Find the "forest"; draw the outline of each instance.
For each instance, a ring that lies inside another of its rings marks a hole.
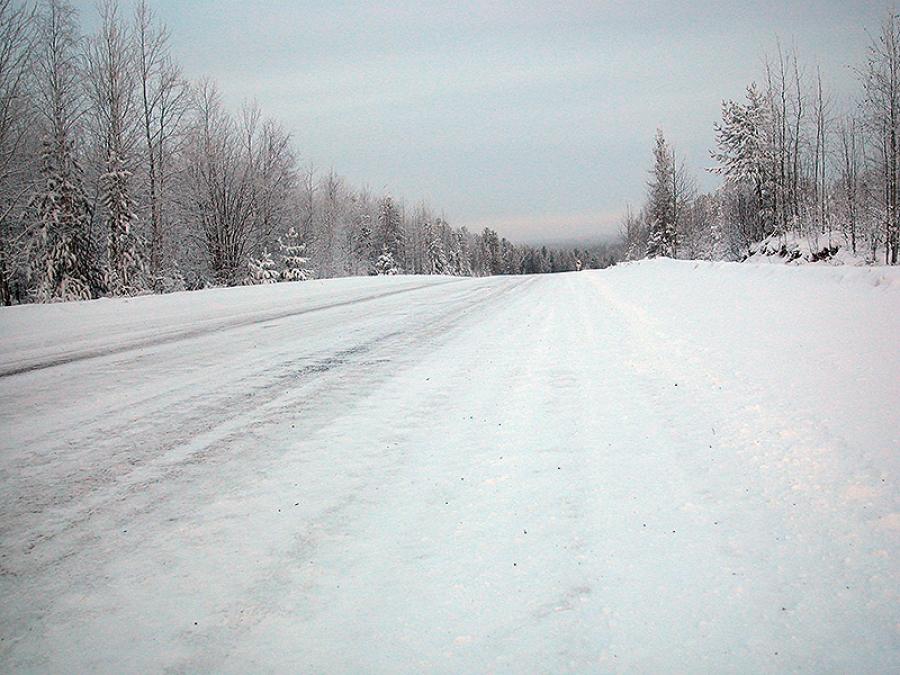
[[[805,66],[795,52],[778,48],[742,101],[726,101],[710,142],[722,186],[712,194],[698,194],[697,183],[660,128],[657,133],[645,205],[624,217],[620,241],[579,250],[516,245],[489,228],[477,233],[451,226],[439,210],[351,184],[338,173],[301,165],[290,131],[251,102],[229,110],[214,80],[188,81],[171,50],[169,32],[145,0],[125,11],[116,0],[102,0],[95,34],[84,34],[76,10],[64,0],[0,1],[0,305],[71,300],[292,280],[375,274],[489,275],[542,273],[606,267],[620,260],[659,256],[736,261],[758,253],[819,260],[844,250],[870,263],[897,264],[900,245],[900,19],[891,12],[872,39],[869,61],[856,67],[862,91],[858,100],[839,107],[824,88],[822,74]]]
[[[828,93],[821,70],[804,64],[795,50],[777,46],[774,55],[767,56],[758,82],[749,83],[743,100],[723,102],[721,120],[714,125],[713,171],[723,177],[723,185],[712,194],[698,194],[696,177],[690,173],[662,129],[657,129],[646,202],[637,213],[629,210],[622,225],[625,259],[662,256],[693,259],[740,260],[757,255],[811,262],[833,259],[840,253],[859,263],[897,265],[900,251],[900,16],[892,10],[871,37],[866,64],[851,64],[861,88],[857,98],[841,103]]]
[[[251,103],[229,111],[214,81],[188,82],[172,53],[168,31],[145,0],[140,0],[127,16],[116,0],[100,2],[97,34],[83,35],[77,11],[63,0],[28,3],[0,0],[0,301],[3,305],[81,299],[285,280],[376,274],[492,275],[565,271],[612,264],[613,253],[516,246],[487,227],[480,233],[452,227],[427,204],[407,205],[402,198],[350,185],[337,172],[301,167],[290,132]]]

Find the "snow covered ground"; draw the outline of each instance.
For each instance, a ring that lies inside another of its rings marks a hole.
[[[335,280],[64,305],[8,308],[0,315],[0,673],[626,673],[900,673],[900,269],[719,264],[657,260],[596,272],[523,278],[460,279],[416,277]]]

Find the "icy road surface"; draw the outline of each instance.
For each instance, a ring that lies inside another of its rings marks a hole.
[[[900,673],[900,274],[899,270],[701,264],[654,261],[597,272],[526,278],[457,279],[412,277],[338,280],[65,305],[20,307],[0,310],[0,672],[22,674],[170,674],[623,673]]]

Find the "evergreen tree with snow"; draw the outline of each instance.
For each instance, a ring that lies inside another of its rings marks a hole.
[[[88,41],[87,59],[90,88],[93,101],[92,110],[103,146],[102,151],[105,158],[105,170],[101,177],[101,194],[107,238],[107,266],[105,276],[106,291],[116,296],[135,294],[146,287],[143,262],[132,226],[136,219],[129,184],[132,173],[127,169],[126,156],[129,145],[129,130],[136,126],[133,103],[136,95],[136,83],[132,65],[136,57],[134,40],[126,23],[119,17],[117,0],[107,0],[97,5],[101,15],[101,25],[98,34]]]
[[[106,274],[106,286],[109,293],[116,296],[136,294],[145,287],[143,260],[140,253],[138,241],[132,230],[134,220],[133,205],[128,188],[128,181],[131,174],[123,165],[118,153],[113,151],[109,154],[106,173],[102,176],[103,190],[103,201],[106,211],[108,263]]]
[[[42,185],[31,201],[36,218],[36,237],[33,247],[33,273],[36,278],[36,299],[43,302],[54,301],[85,300],[94,297],[95,276],[91,264],[91,249],[89,233],[91,214],[90,204],[83,188],[82,169],[74,157],[72,145],[66,135],[45,139],[42,167]]]
[[[283,237],[279,239],[279,248],[281,256],[281,265],[280,278],[285,281],[305,281],[312,277],[313,271],[307,267],[308,259],[305,254],[306,250],[306,244],[300,241],[300,236],[292,226]]]
[[[386,275],[391,276],[399,274],[401,270],[397,265],[392,253],[385,245],[382,249],[381,254],[376,262],[374,267],[376,275],[381,276]]]
[[[74,7],[61,0],[47,0],[39,19],[39,28],[35,54],[36,109],[43,137],[40,183],[30,202],[34,220],[34,236],[31,247],[31,273],[35,279],[35,299],[43,301],[89,299],[98,293],[102,284],[93,264],[90,231],[92,208],[84,189],[83,172],[75,151],[79,119],[84,104],[83,89],[83,73],[80,56],[81,47]]]
[[[271,255],[268,250],[264,249],[260,258],[250,258],[248,265],[248,275],[245,282],[248,285],[273,284],[278,282],[281,275]]]
[[[466,258],[464,250],[465,244],[462,232],[457,230],[450,233],[450,249],[447,258],[447,272],[452,275],[457,276],[465,276],[471,272],[467,267]]]
[[[405,236],[403,228],[403,219],[401,211],[390,196],[386,196],[380,201],[377,222],[376,242],[381,245],[382,257],[385,250],[391,254],[391,258],[395,267],[400,271],[404,248]]]
[[[733,101],[723,102],[722,123],[715,125],[716,141],[719,151],[710,154],[719,164],[712,171],[721,175],[736,188],[742,214],[740,225],[746,243],[758,241],[774,233],[776,216],[774,207],[772,186],[773,160],[766,130],[770,113],[764,97],[754,84],[747,88],[746,103],[742,104]]]
[[[675,257],[677,240],[676,172],[673,155],[664,137],[662,130],[658,128],[654,153],[654,167],[651,172],[652,177],[649,185],[649,201],[647,207],[649,231],[647,254],[650,258],[660,256]]]
[[[429,228],[429,232],[432,236],[427,250],[428,268],[428,273],[434,275],[446,274],[448,265],[447,259],[442,242]]]

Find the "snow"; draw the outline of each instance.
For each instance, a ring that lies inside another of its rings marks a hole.
[[[478,279],[402,276],[310,282],[1,310],[0,324],[0,673],[688,673],[899,672],[900,659],[900,269],[700,263],[654,259],[600,272]]]

